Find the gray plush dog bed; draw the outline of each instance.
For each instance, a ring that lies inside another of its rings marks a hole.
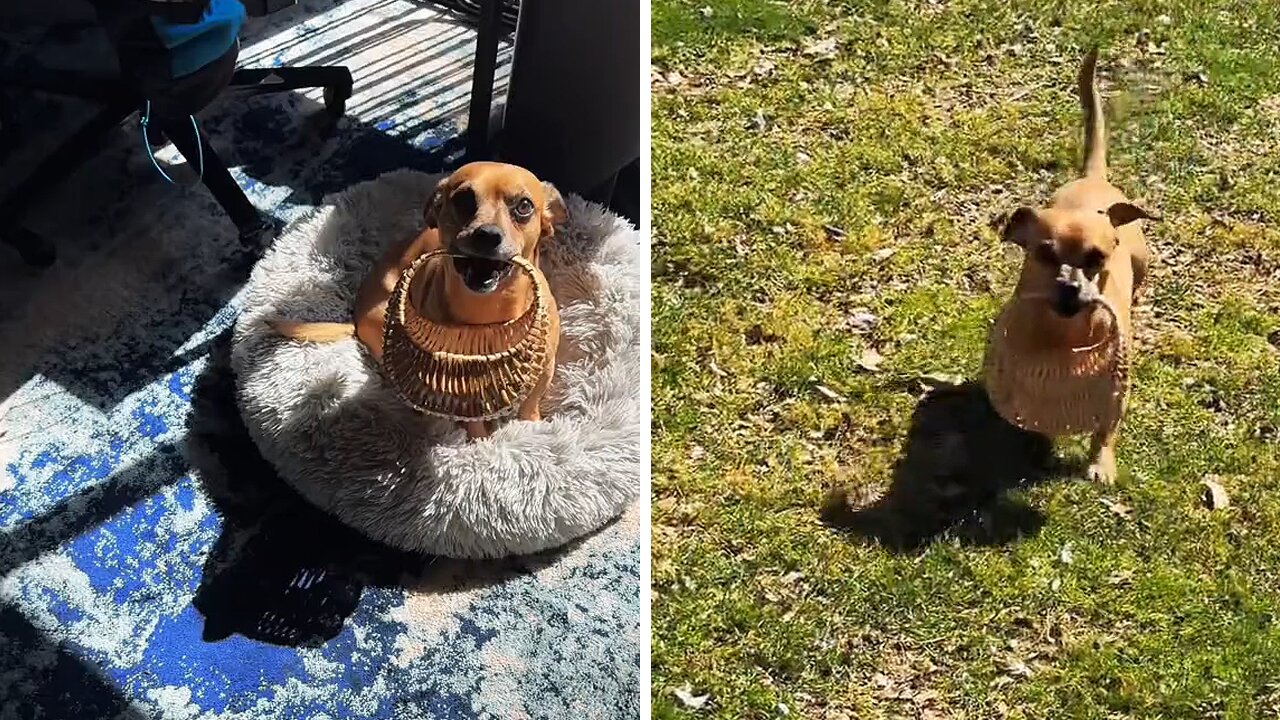
[[[410,550],[456,557],[496,557],[553,548],[599,527],[620,514],[639,492],[642,438],[647,431],[641,401],[640,300],[647,271],[640,234],[625,221],[577,197],[566,197],[570,223],[541,246],[540,263],[559,305],[562,333],[553,385],[541,403],[541,422],[507,421],[488,440],[469,442],[456,424],[415,413],[398,398],[354,339],[326,345],[305,344],[277,337],[263,320],[274,317],[313,321],[350,321],[357,288],[387,244],[421,231],[423,205],[440,177],[400,170],[351,188],[291,225],[254,269],[243,299],[244,310],[235,327],[232,357],[242,415],[258,447],[286,481],[312,502],[375,539]]]

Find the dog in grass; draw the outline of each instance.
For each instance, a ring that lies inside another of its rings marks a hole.
[[[1107,142],[1101,101],[1095,85],[1096,49],[1085,56],[1077,80],[1084,121],[1084,160],[1082,176],[1060,187],[1044,207],[1021,206],[1008,217],[1001,238],[1023,249],[1023,263],[1014,295],[1000,315],[989,343],[985,378],[993,404],[1013,424],[1051,436],[1087,432],[1092,434],[1087,477],[1108,484],[1116,478],[1115,444],[1127,388],[1127,351],[1133,342],[1131,307],[1148,274],[1149,252],[1139,221],[1160,219],[1138,205],[1108,181]],[[1123,364],[1104,371],[1090,364],[1090,353],[1101,347],[1117,348]],[[1058,423],[1052,417],[1072,412],[1084,420]]]

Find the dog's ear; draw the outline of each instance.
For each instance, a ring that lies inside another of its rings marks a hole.
[[[447,193],[446,182],[442,179],[437,185],[424,207],[423,216],[426,228],[437,228],[439,223],[439,217],[442,210],[445,197]]]
[[[1152,220],[1161,220],[1160,216],[1137,205],[1127,202],[1120,202],[1110,205],[1104,212],[1109,218],[1112,226],[1118,228],[1139,219]]]
[[[563,225],[569,219],[566,207],[560,192],[551,182],[542,182],[545,205],[543,213],[543,236],[553,235],[555,227]]]
[[[1002,241],[1011,243],[1025,248],[1036,235],[1043,234],[1043,226],[1034,208],[1024,206],[1016,209],[1010,214],[1001,234]]]

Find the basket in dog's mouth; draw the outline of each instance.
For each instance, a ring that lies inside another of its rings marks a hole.
[[[1009,325],[1015,305],[1036,298],[1014,298],[1000,314],[989,335],[984,362],[984,385],[994,408],[1008,422],[1023,429],[1052,437],[1095,432],[1114,428],[1119,421],[1128,384],[1130,342],[1121,329],[1114,308],[1102,297],[1095,304],[1107,313],[1110,321],[1101,338],[1087,346],[1063,351],[1029,351],[1017,348],[1009,339]]]
[[[511,272],[526,272],[536,288],[528,308],[521,316],[506,322],[483,325],[437,323],[423,316],[409,299],[409,289],[415,276],[431,262],[451,257],[457,269],[459,258],[442,249],[421,255],[402,274],[389,300],[384,330],[383,372],[402,400],[420,412],[458,421],[484,421],[513,413],[531,393],[545,370],[548,349],[550,289],[543,274],[528,260],[517,256],[500,268],[495,284]],[[463,267],[474,273],[489,272],[491,262],[465,257]]]

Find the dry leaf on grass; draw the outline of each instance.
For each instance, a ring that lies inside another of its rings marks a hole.
[[[653,503],[653,507],[663,511],[669,511],[675,508],[679,501],[678,497],[671,496],[658,499]]]
[[[846,399],[841,394],[823,385],[819,384],[814,387],[823,396],[830,400],[838,402],[842,402]]]
[[[1002,668],[1005,674],[1011,677],[1021,679],[1030,677],[1033,673],[1032,669],[1023,661],[1015,658],[1007,659]]]
[[[864,310],[855,310],[846,317],[844,323],[845,328],[857,333],[864,333],[870,331],[874,325],[878,322],[878,316]]]
[[[1128,583],[1132,580],[1134,573],[1130,570],[1121,570],[1110,574],[1107,579],[1108,584],[1115,585],[1123,585]]]
[[[700,710],[706,707],[710,699],[710,694],[698,695],[694,695],[691,686],[687,684],[681,688],[674,689],[674,694],[683,706],[692,710]]]
[[[821,40],[810,39],[805,41],[801,50],[802,54],[821,59],[829,59],[835,57],[839,44],[837,39],[833,37],[829,37]]]
[[[891,686],[876,691],[872,696],[874,699],[891,700],[895,700],[902,699],[902,693],[907,691],[903,691]]]
[[[1058,556],[1058,561],[1065,565],[1071,565],[1074,561],[1074,556],[1071,544],[1068,542],[1061,547]]]
[[[1132,508],[1120,502],[1111,500],[1103,497],[1100,502],[1109,510],[1123,519],[1128,520],[1132,518]]]
[[[958,374],[940,373],[931,373],[919,376],[918,380],[925,389],[932,389],[958,387],[964,383],[964,377]]]
[[[1230,499],[1225,489],[1217,476],[1210,476],[1202,480],[1203,493],[1202,497],[1206,507],[1212,510],[1218,510],[1230,507]]]
[[[880,365],[884,359],[882,355],[874,348],[868,348],[862,354],[856,364],[861,368],[870,372],[876,372],[880,370]]]
[[[939,694],[935,691],[926,689],[915,693],[911,698],[911,702],[918,706],[925,706],[935,701],[939,698]]]

